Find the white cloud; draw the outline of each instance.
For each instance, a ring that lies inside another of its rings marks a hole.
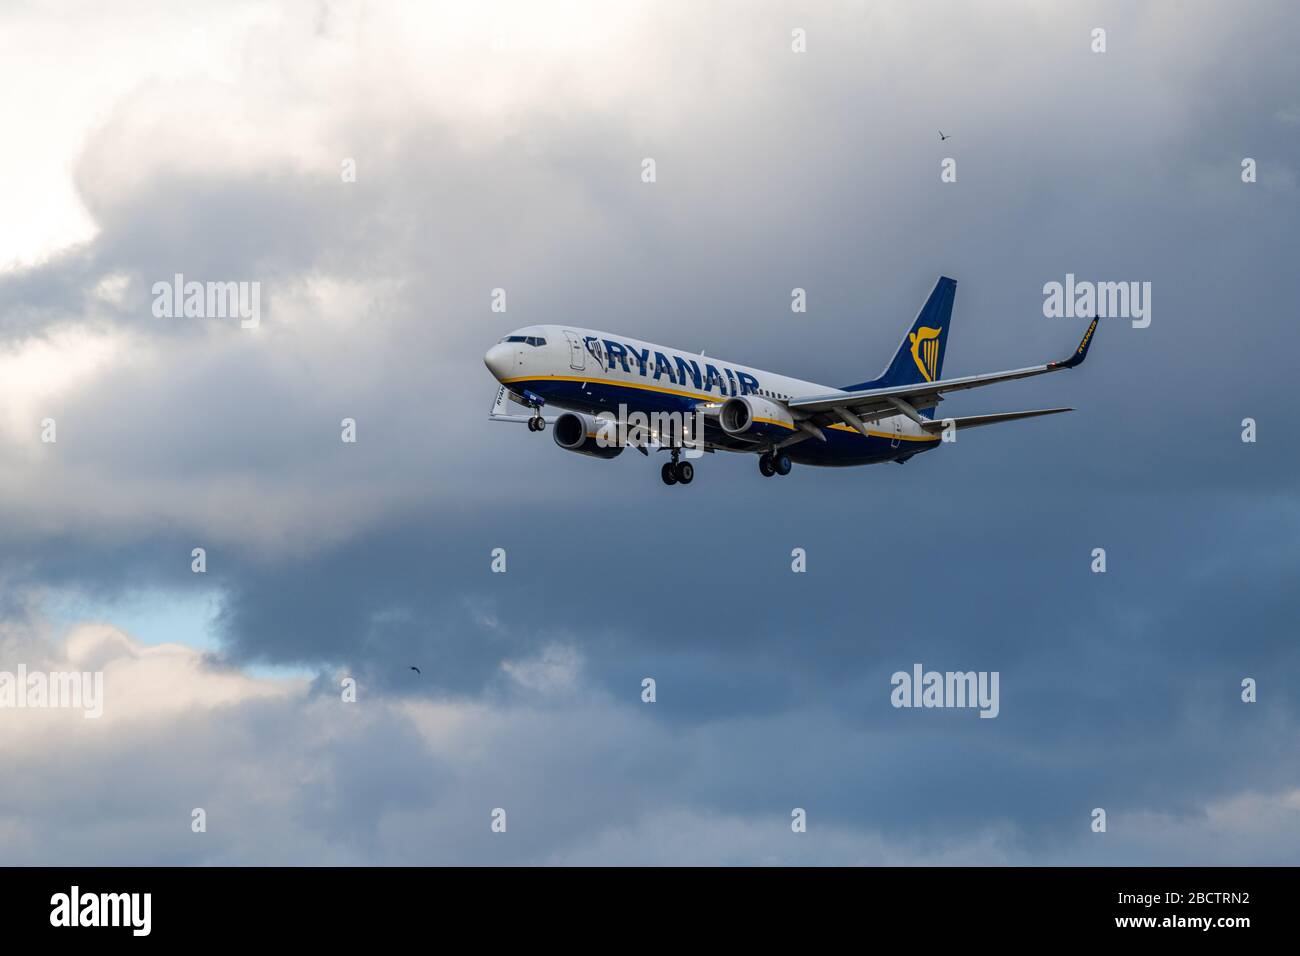
[[[0,222],[0,268],[36,264],[68,246],[93,239],[98,229],[73,186],[72,169],[88,135],[114,112],[123,98],[145,81],[163,83],[198,74],[231,80],[238,58],[236,40],[269,11],[259,3],[212,5],[139,3],[116,4],[112,11],[94,3],[73,4],[58,15],[34,6],[6,4],[0,12],[0,79],[11,94],[0,99],[0,128],[22,131],[21,141],[11,139],[0,153],[0,207],[6,211]]]
[[[66,322],[42,334],[10,342],[0,341],[0,435],[11,453],[25,450],[29,456],[48,450],[41,447],[41,419],[48,417],[58,419],[63,399],[73,390],[101,380],[100,376],[114,368],[134,346],[138,349],[144,345],[128,331],[105,326]]]
[[[501,667],[505,674],[522,687],[546,694],[571,692],[576,686],[581,674],[581,657],[577,649],[569,645],[553,643],[548,645],[536,656],[521,660],[507,660],[502,662]]]
[[[181,644],[144,645],[111,624],[85,624],[73,628],[59,646],[49,647],[29,639],[2,643],[4,669],[16,674],[19,663],[30,673],[101,673],[103,682],[102,715],[88,721],[81,710],[56,708],[0,710],[0,741],[10,756],[37,759],[44,755],[73,752],[81,748],[102,746],[107,739],[120,740],[142,732],[147,734],[179,716],[194,716],[267,698],[280,698],[305,691],[306,681],[255,679],[241,672],[210,666],[200,652]]]

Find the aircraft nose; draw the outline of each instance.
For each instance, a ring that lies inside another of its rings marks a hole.
[[[514,349],[508,343],[498,343],[488,350],[484,358],[485,364],[494,377],[501,380],[508,376],[512,368],[514,356]]]

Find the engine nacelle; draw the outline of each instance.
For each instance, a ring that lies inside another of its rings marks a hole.
[[[624,446],[617,444],[617,430],[614,424],[583,414],[566,411],[558,417],[553,427],[553,437],[556,444],[565,450],[603,459],[613,459],[623,452]]]
[[[723,431],[732,437],[747,441],[758,442],[779,436],[788,437],[796,427],[792,416],[787,408],[759,396],[749,395],[728,399],[721,407],[718,420]]]

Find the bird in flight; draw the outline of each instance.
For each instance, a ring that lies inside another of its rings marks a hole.
[[[940,129],[939,134],[942,142],[946,140],[946,139],[951,138],[949,135],[945,135]]]
[[[416,672],[418,674],[423,674],[417,666],[412,665],[409,669]]]

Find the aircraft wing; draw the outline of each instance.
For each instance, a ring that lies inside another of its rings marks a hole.
[[[902,413],[920,423],[926,421],[915,414],[915,409],[936,406],[943,393],[1010,381],[1075,367],[1084,361],[1099,320],[1094,317],[1074,353],[1065,360],[1020,369],[884,388],[837,392],[824,395],[808,396],[789,400],[785,403],[792,411],[807,413],[833,412],[842,416],[847,413],[867,423]]]

